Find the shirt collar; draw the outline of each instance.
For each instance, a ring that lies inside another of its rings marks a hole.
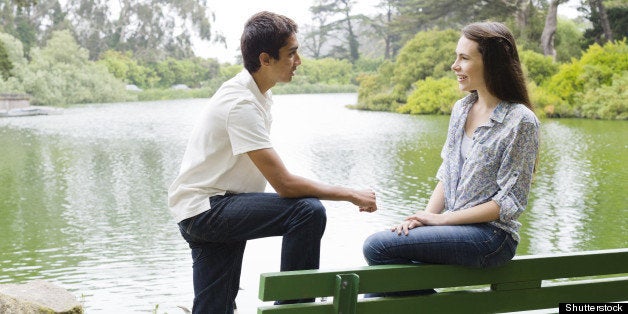
[[[490,119],[501,124],[502,124],[506,116],[510,110],[511,106],[508,106],[506,102],[504,101],[500,101],[495,109],[494,109]]]
[[[511,106],[508,106],[508,103],[504,101],[500,101],[496,107],[493,111],[490,117],[490,120],[502,124],[506,116],[510,110]],[[476,102],[478,98],[477,92],[472,92],[464,98],[463,104],[465,108],[464,107],[464,112],[467,114],[472,104]]]
[[[272,103],[272,94],[270,88],[266,93],[262,94],[254,79],[247,69],[243,69],[238,75],[240,82],[253,92],[253,93],[258,100],[269,105],[273,104]]]

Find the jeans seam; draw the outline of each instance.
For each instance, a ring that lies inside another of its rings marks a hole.
[[[485,267],[487,263],[488,259],[494,256],[503,251],[508,242],[509,235],[507,233],[504,238],[501,242],[499,246],[493,251],[487,254],[483,257],[482,263],[482,267]]]

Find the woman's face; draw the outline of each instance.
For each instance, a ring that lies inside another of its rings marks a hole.
[[[469,92],[477,90],[483,90],[487,88],[484,79],[484,66],[481,54],[478,49],[478,43],[462,36],[458,42],[456,50],[456,59],[451,68],[456,74],[460,90]]]

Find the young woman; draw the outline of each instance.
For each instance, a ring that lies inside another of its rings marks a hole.
[[[460,89],[471,93],[455,103],[451,116],[446,142],[441,153],[443,161],[436,175],[438,182],[425,209],[418,211],[390,230],[373,234],[364,242],[363,253],[369,265],[419,263],[451,264],[482,267],[499,266],[512,259],[520,239],[518,232],[520,224],[517,220],[527,205],[529,191],[537,157],[539,141],[539,122],[532,110],[514,39],[509,29],[502,24],[493,22],[472,23],[463,28],[456,50],[456,59],[451,68],[456,75]]]

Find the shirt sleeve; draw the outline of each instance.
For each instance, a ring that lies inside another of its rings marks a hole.
[[[436,173],[436,178],[440,181],[446,181],[448,175],[447,171],[448,159],[448,155],[450,150],[450,146],[454,143],[450,143],[455,139],[452,138],[456,131],[455,128],[461,117],[463,109],[462,106],[463,100],[458,100],[453,106],[448,127],[447,136],[444,144],[441,151],[440,155],[442,160],[441,164]]]
[[[232,151],[234,155],[238,155],[255,150],[272,147],[270,136],[269,123],[266,118],[264,112],[253,103],[247,102],[242,102],[237,104],[230,110],[227,122],[227,131],[232,147]]]
[[[539,143],[539,125],[538,120],[528,122],[520,122],[511,136],[511,140],[505,149],[497,176],[497,183],[500,189],[493,199],[500,207],[500,221],[508,221],[517,219],[526,207],[533,174],[537,156]]]

